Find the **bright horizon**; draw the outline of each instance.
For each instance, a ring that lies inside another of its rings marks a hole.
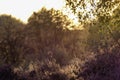
[[[60,10],[64,7],[65,3],[64,0],[0,0],[0,16],[2,14],[6,14],[14,16],[12,17],[16,17],[16,18],[21,20],[22,21],[26,23],[28,19],[32,14],[34,12],[39,11],[42,7],[46,7],[48,9],[53,8],[59,10]]]

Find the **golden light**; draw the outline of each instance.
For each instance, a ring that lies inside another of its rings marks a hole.
[[[28,18],[32,15],[33,12],[37,12],[39,10],[43,7],[46,7],[48,9],[55,8],[53,9],[61,10],[70,18],[73,20],[73,24],[77,25],[79,29],[80,27],[79,28],[80,23],[78,21],[77,15],[76,17],[71,11],[70,13],[69,11],[70,11],[70,9],[64,10],[63,7],[65,7],[65,0],[0,0],[0,14],[6,14],[11,15],[17,18],[18,19],[22,20],[24,23],[27,23]],[[69,13],[68,14],[67,12],[68,10]],[[89,11],[89,8],[88,9]]]

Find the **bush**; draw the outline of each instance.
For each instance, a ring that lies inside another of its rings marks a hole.
[[[117,53],[113,52],[109,52],[109,53],[97,55],[94,60],[87,61],[84,66],[83,68],[83,72],[80,72],[78,76],[79,77],[83,77],[84,79],[85,80],[120,80],[120,54],[118,51]]]

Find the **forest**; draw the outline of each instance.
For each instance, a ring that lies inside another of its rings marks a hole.
[[[0,16],[0,80],[120,80],[120,1],[118,0],[66,0],[66,9],[69,8],[74,14],[78,16],[79,20],[79,25],[75,24],[69,17],[59,10],[55,10],[54,8],[48,9],[44,7],[37,11],[32,14],[29,18],[27,23],[22,22],[21,20],[17,19],[11,15],[4,14]],[[89,10],[87,9],[89,4]]]

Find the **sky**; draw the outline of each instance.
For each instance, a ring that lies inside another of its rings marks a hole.
[[[22,20],[23,22],[27,22],[27,19],[31,16],[33,12],[35,12],[39,10],[43,7],[45,6],[45,7],[49,9],[52,8],[61,10],[65,4],[64,0],[0,0],[0,14],[6,14],[11,15],[17,18],[18,19]]]

